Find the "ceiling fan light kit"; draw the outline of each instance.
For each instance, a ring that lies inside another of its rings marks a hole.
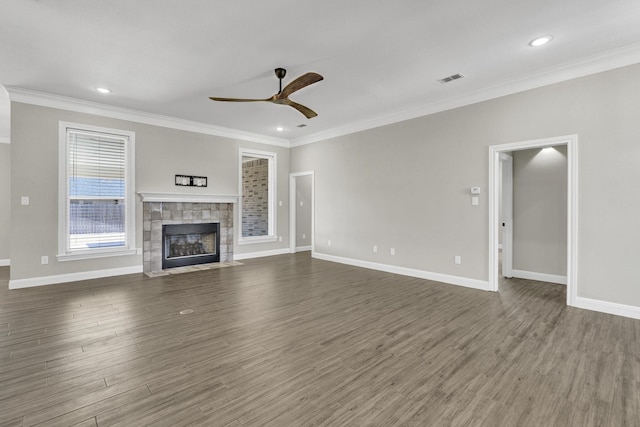
[[[275,104],[286,105],[295,109],[304,115],[308,119],[318,116],[316,112],[305,106],[290,100],[288,96],[295,92],[319,81],[324,80],[322,75],[312,72],[307,73],[295,79],[282,89],[282,80],[286,74],[285,68],[276,68],[274,71],[276,76],[279,80],[279,89],[278,93],[269,98],[263,99],[228,98],[214,97],[210,97],[210,100],[228,102],[270,102]]]

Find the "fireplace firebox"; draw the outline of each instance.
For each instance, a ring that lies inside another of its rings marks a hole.
[[[163,225],[162,238],[163,242],[162,249],[162,268],[165,269],[190,265],[218,262],[220,261],[220,223],[201,223],[199,224],[181,224]]]

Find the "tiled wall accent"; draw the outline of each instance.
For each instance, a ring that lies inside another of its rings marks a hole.
[[[269,206],[268,189],[268,167],[269,163],[268,159],[256,159],[242,163],[243,190],[242,193],[242,236],[246,237],[251,236],[264,236],[268,234],[268,210]]]
[[[162,225],[169,224],[211,223],[220,222],[220,262],[233,261],[233,203],[195,203],[173,202],[143,202],[143,272],[156,272],[162,270]]]

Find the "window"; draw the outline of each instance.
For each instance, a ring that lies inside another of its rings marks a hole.
[[[275,197],[275,184],[276,154],[240,149],[240,192],[241,196],[240,221],[241,230],[239,243],[271,242],[276,240],[274,223],[275,219],[274,205]]]
[[[60,122],[59,161],[59,250],[58,259],[62,261],[66,260],[118,255],[126,255],[135,253],[133,181],[133,158],[135,134],[132,132]]]

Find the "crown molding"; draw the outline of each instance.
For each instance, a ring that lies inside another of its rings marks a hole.
[[[168,128],[224,137],[253,142],[289,148],[289,141],[285,139],[272,137],[208,124],[119,107],[42,92],[11,86],[5,86],[11,101],[77,112],[90,114]]]
[[[292,148],[354,133],[448,110],[557,83],[635,64],[640,62],[640,43],[635,43],[627,46],[575,61],[564,63],[537,73],[528,74],[502,83],[458,96],[445,99],[385,115],[372,119],[350,124],[307,136],[292,139],[289,144]]]
[[[640,63],[640,42],[575,61],[564,63],[537,73],[528,74],[496,85],[484,88],[458,96],[440,100],[412,108],[394,112],[373,118],[290,140],[279,138],[228,128],[134,110],[10,86],[5,86],[11,101],[67,110],[164,127],[288,148],[296,147],[404,121],[508,95],[610,70],[634,64]],[[0,138],[0,143],[10,143],[8,139]]]

